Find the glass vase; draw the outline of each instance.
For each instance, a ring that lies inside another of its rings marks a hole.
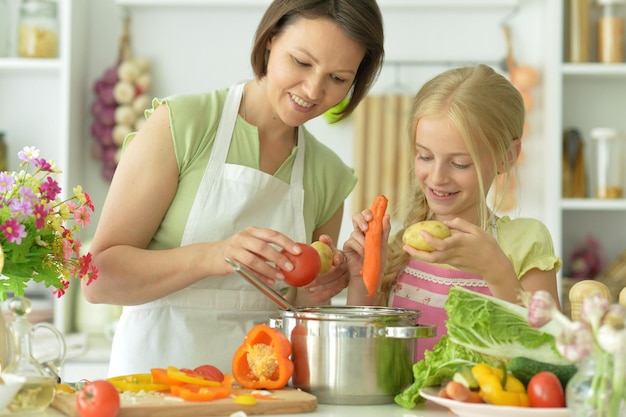
[[[12,339],[10,329],[7,323],[6,316],[5,318],[4,310],[0,308],[0,372],[3,372],[5,368],[8,364],[13,356],[12,343]]]
[[[621,417],[626,416],[626,402],[624,398],[624,385],[626,378],[626,369],[623,363],[625,358],[618,358],[603,351],[595,351],[580,362],[578,371],[567,384],[566,391],[566,401],[571,417]]]
[[[51,324],[46,322],[31,324],[27,318],[32,308],[30,300],[24,297],[14,297],[9,302],[9,310],[13,316],[13,321],[11,325],[11,333],[13,337],[13,352],[11,360],[2,371],[25,377],[25,383],[6,408],[12,412],[29,412],[45,410],[53,401],[56,391],[56,386],[59,381],[57,371],[65,357],[66,347],[62,334]],[[58,343],[58,357],[46,363],[39,362],[33,355],[32,342],[32,335],[39,329],[45,329],[53,333]]]

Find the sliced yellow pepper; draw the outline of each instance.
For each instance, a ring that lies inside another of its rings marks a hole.
[[[257,399],[251,394],[240,394],[235,396],[234,400],[234,404],[243,405],[253,405],[257,404]]]
[[[166,392],[170,390],[170,385],[155,383],[151,374],[131,374],[122,376],[107,378],[119,391],[126,392],[151,391]]]
[[[472,367],[472,374],[478,383],[480,388],[480,394],[484,401],[490,404],[497,405],[503,405],[529,407],[529,401],[523,385],[519,380],[511,375],[506,375],[506,382],[504,388],[502,385],[502,370],[490,367],[487,363],[481,363]]]
[[[67,393],[72,394],[76,392],[70,385],[64,383],[60,383],[56,385],[56,388],[57,392],[63,392]]]

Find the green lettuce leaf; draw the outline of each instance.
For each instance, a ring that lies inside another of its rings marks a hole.
[[[487,355],[504,359],[508,359],[520,356],[557,365],[570,364],[558,351],[556,347],[556,338],[560,330],[558,323],[552,321],[547,325],[539,329],[531,327],[528,322],[528,309],[524,307],[489,296],[459,287],[453,287],[449,292],[449,297],[444,307],[448,315],[446,325],[448,333],[452,341],[474,351]]]
[[[460,366],[466,365],[471,366],[477,363],[484,362],[491,363],[490,359],[478,353],[468,349],[451,341],[448,336],[443,336],[433,347],[432,351],[426,350],[424,356],[426,357],[413,365],[414,382],[411,386],[395,396],[395,402],[405,408],[413,408],[418,404],[422,403],[426,400],[420,396],[419,392],[421,388],[433,386],[438,386],[451,379]]]

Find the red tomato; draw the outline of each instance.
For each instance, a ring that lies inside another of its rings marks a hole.
[[[301,249],[301,253],[297,255],[292,254],[283,250],[283,254],[288,257],[294,266],[294,270],[290,271],[281,270],[285,277],[285,282],[292,286],[299,287],[307,285],[317,277],[321,269],[321,262],[319,254],[312,246],[302,243],[298,243]]]
[[[78,391],[76,398],[76,405],[78,413],[81,417],[114,417],[118,415],[120,408],[120,398],[119,393],[113,384],[106,380],[97,380],[88,383]]]
[[[548,408],[565,407],[566,404],[564,390],[561,383],[558,378],[553,372],[544,371],[536,374],[532,377],[528,384],[527,390],[530,404],[531,407],[544,407]]]
[[[214,366],[210,365],[202,365],[195,368],[194,371],[195,374],[199,375],[208,380],[220,382],[224,381],[224,375],[219,369]]]

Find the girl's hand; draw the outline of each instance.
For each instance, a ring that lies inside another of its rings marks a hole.
[[[426,262],[447,264],[466,272],[484,277],[488,282],[496,265],[510,265],[510,261],[501,249],[495,237],[490,233],[484,231],[478,226],[460,218],[443,222],[451,229],[451,236],[444,239],[438,239],[427,233],[423,233],[425,242],[438,250],[432,252],[422,251],[406,245],[402,248],[414,258]]]
[[[348,303],[364,305],[371,304],[375,301],[375,297],[367,297],[367,293],[361,272],[363,266],[363,262],[365,239],[365,234],[368,228],[368,221],[373,220],[373,213],[368,209],[354,215],[352,221],[354,229],[349,238],[344,244],[343,251],[346,257],[350,278],[348,293]],[[389,234],[391,230],[390,215],[386,214],[383,219],[383,233],[381,245],[381,278],[383,273],[387,254]]]
[[[347,266],[349,271],[350,279],[362,280],[361,272],[363,261],[365,234],[368,227],[368,222],[374,217],[370,209],[366,209],[359,213],[354,214],[352,218],[353,230],[348,239],[343,246],[343,252],[346,259]]]

